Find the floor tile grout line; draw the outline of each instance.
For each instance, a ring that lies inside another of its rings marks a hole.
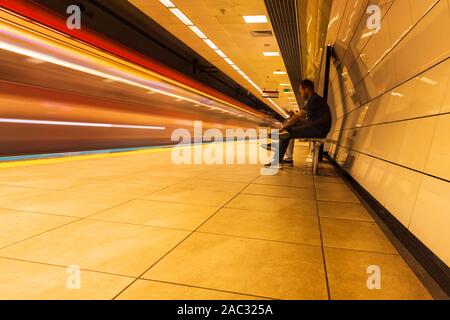
[[[138,280],[153,282],[163,283],[166,284],[182,286],[192,288],[202,289],[206,290],[213,291],[228,293],[232,294],[243,295],[251,297],[266,299],[275,300],[280,300],[280,298],[269,297],[256,295],[248,293],[244,293],[240,292],[232,291],[221,289],[206,287],[188,284],[173,282],[155,279],[147,278],[139,278]]]
[[[324,248],[335,249],[340,250],[353,251],[363,253],[367,253],[385,255],[400,256],[400,254],[399,253],[385,252],[369,250],[358,249],[352,248],[337,247],[333,246],[325,245]]]
[[[89,215],[84,217],[79,217],[75,220],[70,222],[45,231],[26,238],[18,241],[6,246],[0,247],[0,251],[11,246],[28,240],[39,236],[49,232],[54,231],[56,230],[81,221],[87,218],[105,211],[108,210],[115,208],[130,202],[134,200],[129,200],[124,202],[100,211]]]
[[[23,259],[5,256],[0,256],[0,259],[17,261],[48,266],[63,268],[67,268],[69,265],[62,265],[40,261],[30,260]],[[131,278],[138,280],[140,279],[145,280],[160,281],[160,280],[145,278],[122,274],[98,270],[83,268],[79,270],[103,274],[117,276]],[[396,256],[402,258],[402,256],[398,254],[393,253],[379,252],[363,250],[354,249],[337,247],[329,246],[324,246],[327,248],[339,250],[351,251],[363,253],[369,253],[381,255],[385,255]],[[296,243],[291,244],[312,247],[319,247],[319,245],[302,244]],[[242,237],[237,237],[225,235],[220,236],[239,238],[244,238]],[[255,239],[253,240],[267,241],[271,242],[270,240],[260,239]],[[206,287],[204,288],[210,289],[217,290],[215,289]],[[173,282],[176,284],[184,285],[182,284]],[[203,233],[202,231],[197,233]],[[244,292],[240,294],[245,294]]]
[[[89,217],[84,219],[89,220],[100,222],[112,223],[116,224],[129,225],[134,226],[143,227],[151,229],[156,229],[169,230],[178,231],[191,232],[192,230],[191,229],[187,229],[168,227],[154,225],[142,224],[128,222],[113,220],[100,219],[98,218]]]
[[[197,233],[213,235],[221,236],[231,238],[246,239],[260,241],[277,243],[282,244],[286,244],[304,246],[316,247],[317,248],[322,246],[319,244],[311,244],[303,243],[288,241],[278,240],[253,237],[238,235],[226,234],[214,232],[202,231],[194,231]]]
[[[76,217],[60,215],[54,215],[57,216],[72,218],[76,218],[75,220],[67,223],[47,230],[26,238],[20,240],[12,243],[8,245],[0,247],[0,250],[2,250],[9,247],[20,243],[33,238],[44,234],[67,226],[83,220],[89,220],[91,217],[104,212],[118,207],[139,199],[139,198],[135,199],[130,199],[121,203],[94,213],[83,217]],[[29,212],[24,210],[19,210],[23,212]],[[167,188],[171,186],[167,186],[162,189]],[[45,214],[47,213],[39,213],[41,214]],[[10,209],[6,209],[4,210],[8,210]]]
[[[2,256],[0,254],[0,259],[16,261],[23,262],[40,265],[55,267],[67,269],[70,266],[66,265],[62,265],[51,263],[39,261],[22,259],[12,257]],[[80,271],[84,271],[114,276],[129,278],[136,279],[136,277],[135,276],[127,275],[122,274],[96,270],[84,268],[80,268]]]
[[[319,229],[321,246],[322,256],[323,265],[324,269],[325,283],[327,288],[327,292],[328,300],[331,300],[330,284],[329,283],[327,267],[326,262],[326,258],[324,244],[322,230],[320,218],[319,208],[316,185],[314,181],[314,189],[316,201],[316,206],[318,223]]]
[[[240,194],[240,191],[222,206],[219,208],[213,213],[201,224],[188,235],[172,248],[162,256],[147,269],[137,278],[140,279],[151,269],[172,252],[191,236],[208,221],[222,209]],[[137,281],[137,280],[133,281],[127,286],[114,296],[112,300],[116,300],[117,298]],[[255,180],[260,176],[258,176],[244,187],[245,188],[242,188],[241,192],[249,185]]]
[[[249,193],[245,192],[241,192],[242,195],[258,196],[274,198],[287,199],[291,199],[303,201],[314,201],[317,199],[313,198],[315,199],[308,198],[310,199],[305,199],[297,197],[291,196],[292,197],[285,196],[281,196],[265,194]]]
[[[323,219],[338,220],[343,221],[360,222],[365,223],[369,223],[377,225],[377,227],[379,227],[374,220],[361,220],[346,218],[333,217],[329,217],[321,216],[319,214],[319,218]]]

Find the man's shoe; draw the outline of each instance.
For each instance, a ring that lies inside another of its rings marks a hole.
[[[268,163],[263,166],[266,168],[282,169],[283,169],[283,164],[278,163],[274,163],[270,162],[272,163]]]
[[[288,165],[293,166],[294,164],[293,160],[283,160],[282,163]]]
[[[267,144],[261,144],[261,147],[269,151],[275,151],[278,146],[278,144],[276,143],[271,143]]]

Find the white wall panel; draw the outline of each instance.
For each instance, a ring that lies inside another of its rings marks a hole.
[[[331,92],[337,117],[332,137],[339,140],[329,149],[337,162],[344,164],[344,168],[403,224],[448,264],[450,260],[449,232],[450,226],[450,89],[450,0],[396,0],[392,1],[369,1],[370,4],[378,3],[382,5],[382,28],[371,36],[365,22],[366,12],[360,8],[356,11],[360,15],[357,28],[352,16],[355,32],[351,39],[344,37],[352,9],[347,5],[338,38],[336,29],[327,36],[327,43],[339,44],[338,62],[332,66],[332,83]],[[334,13],[343,4],[334,1]]]
[[[439,257],[448,265],[450,265],[450,211],[450,183],[437,179],[428,176],[424,176],[416,202],[409,229]]]
[[[425,169],[425,172],[430,174],[450,181],[450,114],[440,115],[429,154]],[[450,208],[448,208],[448,209],[450,213]]]

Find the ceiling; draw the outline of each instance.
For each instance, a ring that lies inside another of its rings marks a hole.
[[[273,31],[271,23],[246,24],[243,18],[244,15],[264,15],[269,16],[263,0],[170,0],[178,8],[228,57],[262,90],[280,90],[280,98],[270,100],[262,98],[261,92],[250,83],[211,48],[187,26],[180,21],[175,15],[158,0],[128,0],[132,4],[202,56],[207,60],[257,97],[262,100],[275,111],[283,116],[287,111],[298,109],[294,94],[284,93],[284,89],[292,87],[280,86],[280,84],[291,84],[287,74],[274,74],[274,71],[286,71],[282,56],[268,57],[263,55],[263,51],[280,52],[275,36],[255,37],[251,32],[256,31]]]

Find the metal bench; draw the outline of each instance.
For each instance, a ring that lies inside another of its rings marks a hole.
[[[313,175],[318,175],[319,167],[319,154],[320,146],[324,144],[325,143],[327,139],[325,138],[307,138],[303,139],[297,139],[305,142],[309,142],[310,146],[310,153],[312,161],[312,171]]]

